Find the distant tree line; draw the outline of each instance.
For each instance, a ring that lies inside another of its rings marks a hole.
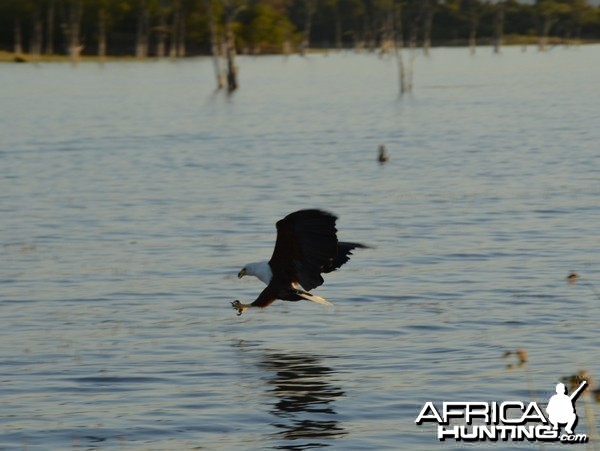
[[[473,0],[53,0],[0,0],[0,49],[18,54],[41,55],[68,54],[75,58],[82,54],[103,56],[112,55],[131,55],[138,58],[153,57],[182,57],[187,55],[208,54],[219,55],[232,62],[234,53],[251,54],[305,52],[309,48],[348,48],[384,51],[399,42],[408,47],[422,47],[426,53],[431,45],[469,45],[473,48],[478,43],[494,44],[498,48],[501,42],[517,38],[537,42],[543,50],[549,39],[600,40],[600,7],[593,6],[586,0],[538,0],[533,3],[524,3],[513,0],[495,1]]]

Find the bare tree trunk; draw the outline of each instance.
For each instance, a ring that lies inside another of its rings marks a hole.
[[[235,61],[236,54],[235,43],[235,38],[232,25],[234,14],[233,8],[231,6],[228,1],[225,12],[225,41],[227,65],[227,82],[228,92],[231,93],[238,88],[237,72],[238,70]]]
[[[416,18],[413,23],[413,27],[409,44],[409,54],[408,77],[408,81],[407,85],[408,89],[408,92],[412,92],[413,88],[413,82],[414,66],[417,54],[417,42],[419,18]]]
[[[549,33],[555,21],[549,15],[545,15],[543,18],[542,30],[538,40],[538,48],[541,52],[545,51],[547,46]]]
[[[206,13],[209,20],[209,26],[211,41],[211,51],[216,80],[217,82],[217,90],[222,90],[225,86],[225,74],[221,67],[221,57],[220,44],[221,40],[218,35],[214,14],[212,0],[205,0]]]
[[[464,12],[465,13],[470,25],[469,32],[469,39],[468,37],[470,54],[473,55],[476,53],[477,39],[477,30],[479,26],[480,17],[483,13],[483,7],[479,1],[471,0],[466,3],[466,8]]]
[[[149,12],[145,6],[140,6],[138,13],[137,21],[136,42],[136,47],[135,56],[140,59],[148,57],[149,33]]]
[[[165,55],[167,31],[167,27],[166,20],[165,11],[161,9],[159,13],[159,23],[157,32],[158,36],[156,47],[156,56],[159,58],[163,58]]]
[[[186,33],[185,26],[185,14],[181,2],[177,1],[174,5],[173,17],[170,35],[171,35],[170,42],[169,56],[173,58],[186,56],[185,34]],[[212,4],[211,0],[206,0],[205,3],[207,6],[207,11],[212,11]],[[210,15],[210,26],[214,26],[214,18]],[[212,41],[212,34],[211,39]]]
[[[179,22],[178,27],[179,29],[178,34],[177,51],[178,57],[186,57],[186,48],[185,35],[186,37],[185,19],[186,15],[182,7],[182,11],[179,15]]]
[[[433,20],[434,12],[433,7],[430,0],[426,0],[423,6],[424,10],[423,29],[423,52],[425,56],[429,56],[431,45],[431,36]]]
[[[106,13],[104,8],[100,8],[98,12],[98,57],[103,60],[106,56],[107,43],[106,30]]]
[[[394,29],[394,37],[393,41],[394,45],[394,49],[398,67],[399,79],[399,86],[400,96],[404,95],[408,91],[408,87],[406,77],[406,70],[403,58],[403,49],[404,45],[403,41],[402,18],[402,13],[401,6],[399,5],[394,8],[392,5],[390,13],[393,19]]]
[[[407,93],[412,92],[413,84],[413,70],[417,52],[418,25],[422,20],[421,14],[423,13],[422,9],[419,14],[413,18],[410,29],[409,46],[409,61],[407,66],[404,62],[403,53],[404,47],[402,17],[402,5],[392,6],[391,15],[393,19],[393,44],[397,61],[399,74],[399,79],[400,97]]]
[[[54,24],[55,8],[55,4],[54,0],[50,0],[47,11],[46,24],[46,41],[45,54],[50,55],[54,53]]]
[[[315,7],[314,0],[305,0],[305,23],[303,37],[300,48],[300,53],[303,57],[308,50],[310,45],[310,39],[312,24],[312,17],[314,13]]]
[[[583,13],[578,6],[573,6],[574,10],[572,11],[571,18],[573,24],[572,27],[572,36],[576,41],[575,45],[579,46],[581,43],[581,34],[583,18]]]
[[[33,58],[37,58],[41,55],[43,42],[43,33],[42,16],[40,8],[36,5],[33,12],[33,29],[32,36],[30,40],[30,46],[29,53]]]
[[[19,17],[15,17],[13,26],[14,42],[14,51],[15,55],[20,55],[23,53],[22,36],[21,23]]]
[[[83,5],[81,1],[77,1],[70,4],[67,29],[68,39],[68,50],[70,58],[73,64],[75,64],[79,61],[81,53],[84,48],[83,44],[81,43],[80,34],[83,11]]]
[[[477,33],[475,24],[474,26],[472,22],[469,37],[469,47],[471,55],[474,55],[476,52],[476,33]]]
[[[341,15],[340,15],[338,2],[336,2],[334,6],[334,12],[333,10],[334,15],[335,37],[335,45],[337,50],[342,50],[342,32]]]
[[[176,58],[177,56],[178,31],[178,27],[180,10],[180,5],[178,1],[175,1],[173,7],[173,12],[172,23],[171,28],[170,39],[169,58]],[[212,0],[205,0],[209,3],[212,4]]]
[[[415,41],[415,45],[411,45],[410,50],[409,66],[408,75],[408,92],[412,92],[413,90],[413,83],[414,67],[417,54],[417,50],[416,43]]]
[[[494,53],[500,53],[500,49],[502,44],[503,37],[504,21],[504,4],[501,2],[495,6],[494,23]]]
[[[380,53],[381,55],[389,53],[394,50],[396,37],[395,34],[395,17],[394,6],[391,4],[390,9],[387,13],[384,11],[381,18],[382,25],[381,28]]]

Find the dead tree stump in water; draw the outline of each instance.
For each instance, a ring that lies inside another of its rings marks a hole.
[[[227,71],[227,82],[228,92],[230,93],[234,91],[238,88],[237,75],[237,67],[235,63],[236,52],[235,43],[235,36],[233,30],[232,23],[236,12],[229,3],[227,6],[225,13],[225,28]]]

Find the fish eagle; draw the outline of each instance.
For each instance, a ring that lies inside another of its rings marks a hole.
[[[276,300],[295,301],[306,300],[326,305],[331,305],[329,301],[308,292],[324,283],[321,274],[335,271],[348,261],[354,249],[369,247],[359,243],[337,241],[336,216],[331,213],[316,209],[298,210],[288,215],[276,223],[277,235],[274,251],[269,261],[256,262],[245,265],[238,273],[238,278],[248,275],[253,275],[268,285],[252,304],[244,304],[237,300],[232,302],[232,306],[240,315],[250,307],[267,307]]]

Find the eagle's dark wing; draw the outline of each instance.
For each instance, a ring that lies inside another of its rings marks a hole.
[[[337,218],[331,214],[320,210],[312,209],[294,212],[277,222],[277,238],[273,254],[269,263],[273,272],[273,276],[280,280],[287,279],[290,283],[297,282],[307,291],[321,285],[324,281],[321,275],[325,267],[330,267],[337,254],[338,241],[337,240],[335,223]]]
[[[322,272],[327,273],[334,271],[338,269],[347,262],[348,262],[352,254],[352,250],[358,248],[366,248],[370,247],[360,243],[344,242],[338,242],[337,253],[333,260],[329,264],[324,266]]]

